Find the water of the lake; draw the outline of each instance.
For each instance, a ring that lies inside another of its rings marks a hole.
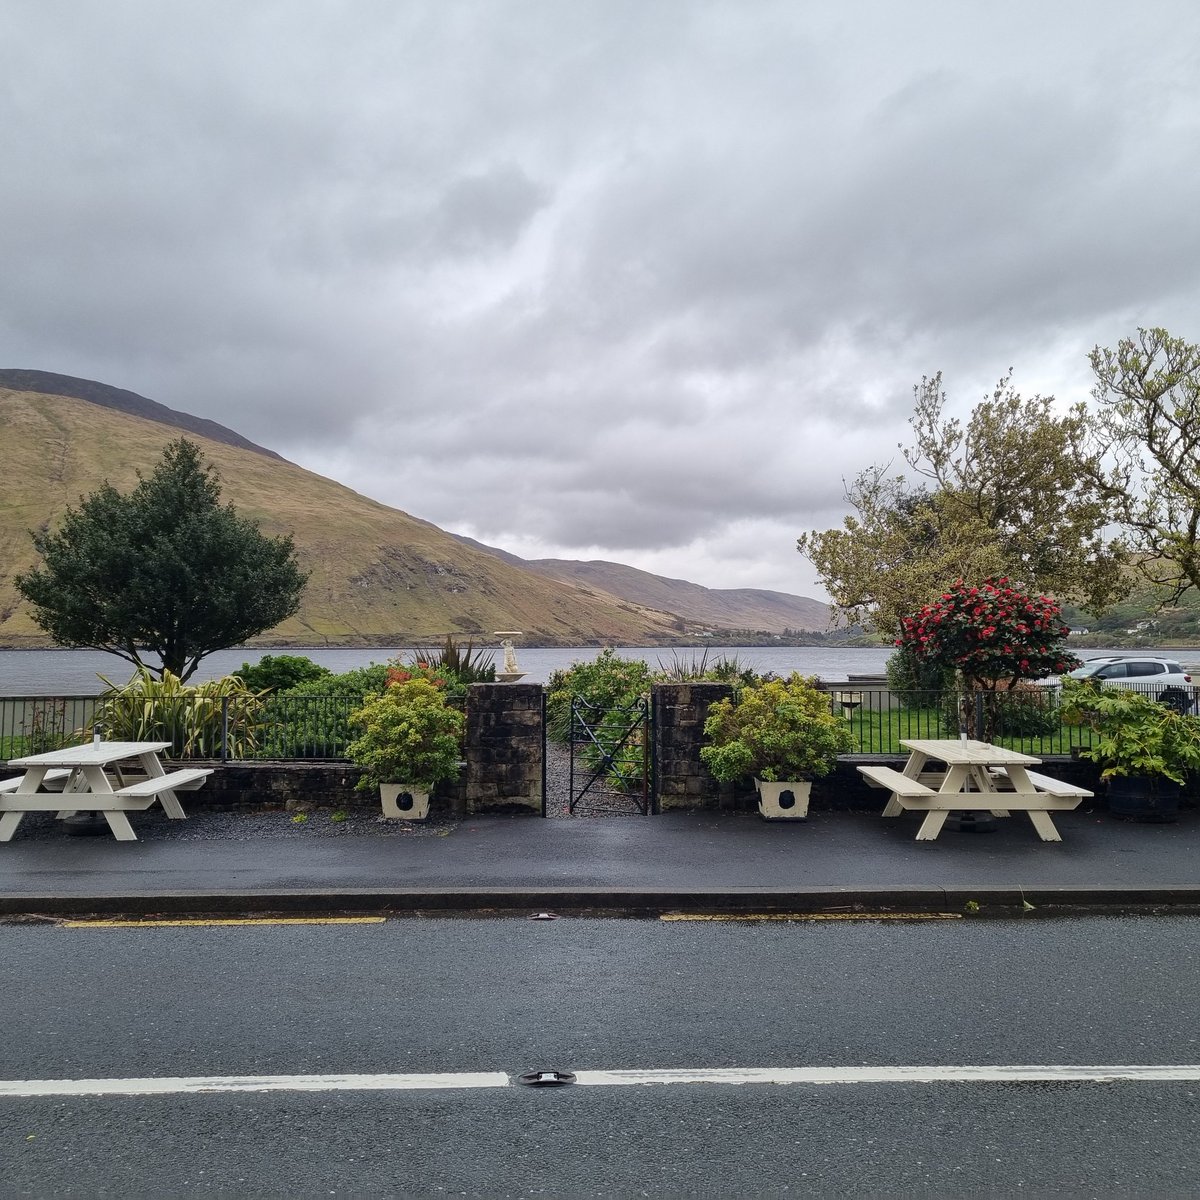
[[[101,675],[120,685],[130,678],[132,671],[126,660],[94,650],[0,650],[0,696],[49,695],[58,696],[95,695],[105,688]],[[709,662],[721,657],[735,657],[743,666],[784,676],[794,671],[832,681],[846,680],[850,675],[881,674],[893,651],[891,647],[770,647],[715,647],[708,650]],[[215,652],[206,658],[190,682],[199,682],[232,673],[245,662],[256,662],[266,653],[299,653],[337,673],[398,657],[407,662],[414,656],[411,647],[388,648],[306,648],[263,650],[238,649]],[[525,648],[517,646],[518,668],[526,673],[524,682],[546,682],[554,670],[596,658],[599,648]],[[628,647],[616,649],[620,657],[645,659],[652,667],[699,661],[706,652],[701,648],[649,648]],[[1107,653],[1101,649],[1083,650],[1082,657],[1094,657]],[[495,649],[495,662],[502,667],[503,650]]]

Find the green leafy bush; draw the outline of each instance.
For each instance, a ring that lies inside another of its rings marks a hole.
[[[1065,723],[1088,726],[1097,736],[1091,745],[1080,750],[1082,756],[1100,765],[1102,779],[1131,775],[1161,776],[1181,785],[1187,782],[1187,772],[1200,769],[1200,718],[1183,714],[1143,693],[1120,688],[1101,689],[1089,682],[1067,678],[1063,680],[1062,716]]]
[[[383,783],[401,783],[419,786],[420,790],[431,791],[436,783],[457,775],[465,723],[465,714],[447,704],[446,695],[427,680],[415,678],[388,686],[382,694],[368,698],[362,706],[349,714],[351,728],[362,731],[347,745],[347,757],[363,769],[358,788],[369,789]]]
[[[786,680],[773,680],[743,688],[736,695],[711,704],[704,729],[707,744],[701,747],[700,758],[718,781],[733,782],[753,776],[767,782],[791,781],[829,774],[835,766],[838,754],[850,752],[854,742],[847,720],[832,713],[828,696],[817,686],[817,679],[793,674]]]
[[[578,700],[581,704],[581,713],[590,733],[580,744],[582,759],[591,771],[605,771],[610,788],[624,792],[635,779],[640,781],[646,752],[646,725],[644,721],[631,731],[639,716],[632,709],[639,700],[648,698],[653,676],[646,661],[619,658],[612,648],[606,648],[591,662],[577,663],[565,671],[554,671],[547,686],[547,734],[552,740],[569,743],[572,735],[572,702]]]
[[[314,662],[308,656],[284,655],[265,655],[255,664],[244,662],[235,674],[251,689],[259,692],[274,691],[286,691],[300,684],[329,677],[333,674],[329,669]]]
[[[630,705],[649,693],[653,675],[647,663],[642,660],[629,660],[618,657],[612,648],[606,648],[593,661],[573,664],[569,669],[554,671],[547,685],[547,731],[552,740],[566,742],[570,740],[571,700],[578,698],[585,701],[596,710],[609,710]]]
[[[939,715],[943,731],[948,736],[958,735],[961,721],[965,718],[969,736],[985,735],[985,740],[992,737],[1037,738],[1050,736],[1060,729],[1061,715],[1052,690],[1021,685],[1007,690],[973,690],[961,695],[951,680],[940,696]]]
[[[268,698],[266,713],[269,723],[269,732],[261,756],[284,758],[335,758],[343,756],[352,735],[348,719],[351,712],[370,696],[381,694],[385,690],[390,667],[386,664],[372,664],[340,674],[323,676],[297,685],[284,692],[275,693]]]
[[[922,706],[930,704],[933,696],[952,691],[954,684],[954,670],[940,662],[927,660],[918,655],[911,645],[903,644],[889,659],[885,668],[889,690],[905,706]]]

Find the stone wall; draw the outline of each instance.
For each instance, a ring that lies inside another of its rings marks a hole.
[[[468,811],[522,810],[542,813],[544,784],[544,694],[541,684],[498,683],[471,685],[467,708],[465,800]]]
[[[288,811],[301,811],[317,807],[348,809],[356,807],[380,808],[379,789],[358,790],[359,769],[349,762],[248,762],[190,761],[186,765],[208,766],[214,769],[202,788],[182,794],[190,806],[223,809],[284,809]],[[460,779],[440,783],[431,797],[431,812],[466,814],[465,765]]]
[[[438,785],[431,799],[431,811],[459,815],[480,811],[521,811],[539,814],[543,811],[544,753],[543,688],[538,684],[474,684],[469,693],[463,770],[459,779]],[[379,805],[378,789],[356,790],[360,770],[348,762],[232,762],[203,764],[216,768],[202,789],[187,794],[188,803],[200,807],[278,807],[292,810],[317,806],[337,808]]]
[[[658,812],[674,808],[721,807],[738,803],[731,789],[717,782],[700,760],[699,750],[703,742],[703,727],[710,704],[731,695],[733,688],[725,683],[690,682],[677,684],[655,684],[652,690],[654,768],[655,772],[655,807]]]
[[[378,809],[378,791],[356,791],[358,769],[347,763],[324,762],[212,763],[215,770],[200,790],[184,793],[185,808],[273,808],[300,810],[311,807],[350,808],[358,805]],[[687,748],[701,745],[692,710],[699,700],[694,694],[683,704],[677,695],[665,706],[666,724],[657,726],[656,743],[666,730],[670,750],[661,747],[656,806],[661,810],[696,808],[755,810],[755,792],[717,784]],[[501,796],[498,778],[485,788],[482,767],[476,766],[476,791],[468,798],[470,767],[465,767],[462,779],[437,787],[430,811],[464,816],[471,811],[511,808],[532,813],[541,811],[541,736],[523,738],[527,761],[505,763],[509,788],[520,794]],[[810,806],[813,811],[882,811],[888,793],[869,786],[855,768],[860,763],[881,763],[900,769],[904,757],[858,756],[841,759],[831,775],[814,781]],[[1081,759],[1047,757],[1043,771],[1056,778],[1079,784],[1104,797],[1098,767]],[[1200,800],[1200,790],[1194,782],[1188,798]]]
[[[332,762],[212,762],[186,765],[207,765],[215,769],[202,788],[182,794],[186,807],[227,808],[283,808],[294,810],[317,806],[336,808],[379,804],[378,791],[355,791],[360,772],[353,764]]]

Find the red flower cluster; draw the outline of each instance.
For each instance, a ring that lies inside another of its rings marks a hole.
[[[429,667],[427,663],[417,663],[415,671],[400,667],[391,667],[386,674],[386,686],[407,682],[414,678],[425,678],[436,687],[443,687],[447,684],[444,676]]]
[[[1079,662],[1060,645],[1069,632],[1061,620],[1061,607],[1051,597],[1026,595],[1002,577],[972,587],[960,580],[938,598],[901,622],[901,634],[895,644],[909,648],[918,658],[962,671],[966,677],[977,680],[1034,679],[1064,672]]]

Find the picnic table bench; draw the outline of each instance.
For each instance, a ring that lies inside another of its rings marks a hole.
[[[171,820],[187,817],[175,793],[199,787],[214,770],[210,768],[182,768],[167,772],[158,757],[160,751],[169,747],[169,742],[97,742],[9,760],[10,766],[24,768],[24,775],[0,782],[0,842],[10,841],[26,812],[53,812],[63,819],[84,811],[103,815],[116,840],[137,840],[125,813],[145,810],[158,801]],[[129,778],[131,766],[143,776],[135,781]],[[116,788],[105,770],[110,767],[116,775]]]
[[[987,743],[960,739],[900,739],[911,754],[902,772],[886,766],[862,765],[857,769],[871,785],[887,789],[891,793],[882,815],[896,816],[907,810],[926,813],[915,840],[935,840],[951,812],[987,812],[1005,818],[1013,811],[1025,812],[1042,841],[1062,841],[1049,812],[1074,810],[1092,791],[1027,769],[1032,765],[1040,765],[1041,759]],[[926,771],[930,761],[945,763],[945,771]]]

